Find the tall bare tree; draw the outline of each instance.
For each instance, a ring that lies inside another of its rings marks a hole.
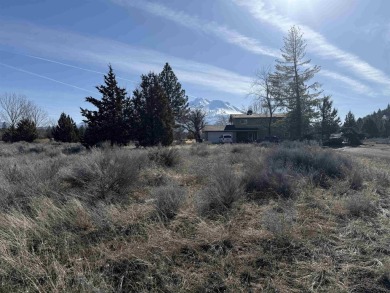
[[[28,101],[26,118],[34,122],[37,127],[39,127],[48,126],[50,123],[48,114],[45,110],[34,103],[30,101]]]
[[[15,127],[18,122],[25,118],[30,120],[34,122],[36,126],[45,126],[48,120],[48,113],[31,101],[28,100],[26,96],[13,93],[4,93],[0,98],[0,118],[5,122],[11,127]]]
[[[18,122],[22,119],[26,117],[28,113],[28,102],[27,98],[23,95],[18,95],[14,93],[4,93],[0,98],[0,115],[1,119],[5,122],[11,127],[15,127]]]
[[[303,38],[303,34],[298,27],[292,26],[284,40],[284,45],[281,50],[282,54],[282,60],[277,60],[275,78],[281,84],[284,91],[284,105],[289,111],[289,116],[292,133],[293,138],[302,138],[312,119],[316,117],[315,109],[320,103],[319,95],[321,94],[320,88],[320,84],[316,82],[309,84],[309,81],[321,70],[319,66],[310,67],[309,64],[311,60],[306,58],[306,42]]]
[[[281,108],[283,104],[282,96],[281,91],[280,84],[278,83],[279,79],[276,79],[276,75],[272,75],[270,67],[266,67],[258,71],[256,75],[255,79],[252,85],[252,89],[251,94],[255,97],[256,101],[254,104],[265,110],[265,111],[268,116],[268,135],[271,136],[271,129],[273,114]]]
[[[189,115],[188,113],[184,120],[183,126],[186,130],[193,134],[196,140],[199,141],[201,140],[201,135],[202,131],[205,126],[205,121],[206,113],[200,109],[193,109],[195,110],[190,110]]]

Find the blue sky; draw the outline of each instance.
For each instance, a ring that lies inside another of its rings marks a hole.
[[[320,65],[322,69],[315,79],[321,83],[324,94],[331,95],[342,119],[350,109],[358,118],[390,104],[390,0],[272,0],[203,0],[193,1],[171,0],[158,1],[128,0],[16,0],[0,0],[0,93],[13,92],[25,95],[48,111],[52,119],[57,120],[61,112],[69,113],[78,123],[82,120],[79,107],[91,107],[85,100],[86,96],[100,97],[94,87],[102,83],[107,64],[111,63],[117,75],[119,83],[131,93],[140,79],[140,75],[149,71],[160,72],[165,62],[169,62],[190,98],[200,97],[227,101],[240,108],[249,104],[251,100],[247,96],[256,71],[265,66],[272,66],[280,54],[284,36],[292,25],[299,25],[307,42],[307,57],[312,60],[311,64]]]

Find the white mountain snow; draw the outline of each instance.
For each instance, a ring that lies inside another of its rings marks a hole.
[[[191,109],[202,109],[206,114],[206,120],[207,124],[211,125],[216,123],[221,116],[225,116],[227,117],[232,114],[239,114],[244,113],[240,109],[232,105],[228,102],[220,100],[210,100],[202,98],[197,98],[188,102]]]

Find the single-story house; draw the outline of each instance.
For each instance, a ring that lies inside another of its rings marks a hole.
[[[221,125],[206,125],[203,130],[203,139],[211,143],[219,143],[220,141],[220,136],[221,136],[228,133],[231,134],[233,134],[226,131],[225,130],[225,126]]]

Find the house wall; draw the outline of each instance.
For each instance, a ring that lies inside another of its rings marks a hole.
[[[268,125],[269,117],[257,118],[253,118],[249,116],[246,118],[233,118],[233,122],[232,124],[236,126],[241,128],[250,127],[265,126],[267,127]],[[285,118],[275,117],[273,117],[272,119],[272,123],[276,122],[277,120],[281,120]]]
[[[257,138],[259,139],[263,138],[268,135],[268,125],[269,119],[268,117],[256,118],[255,118],[248,116],[249,117],[237,118],[233,118],[232,124],[236,126],[238,128],[257,128]],[[276,130],[275,126],[279,123],[275,123],[281,121],[285,118],[279,117],[273,117],[272,122],[272,135],[277,135],[281,137],[283,137],[286,135],[282,135],[281,131],[276,131]],[[246,124],[241,121],[245,121],[246,119]]]
[[[205,140],[212,143],[219,143],[219,137],[223,134],[231,134],[230,132],[218,131],[209,131],[211,132],[206,131],[205,134]]]

